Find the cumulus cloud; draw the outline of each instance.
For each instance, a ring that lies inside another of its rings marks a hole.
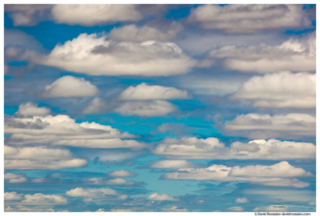
[[[241,5],[233,4],[224,6],[212,5],[202,5],[192,10],[188,18],[189,22],[199,23],[202,28],[219,30],[226,33],[256,33],[265,30],[285,29],[296,28],[306,28],[311,27],[311,20],[306,15],[306,11],[303,10],[302,5],[272,5],[268,4],[250,5]]]
[[[87,188],[77,187],[66,192],[65,194],[66,196],[75,197],[80,197],[84,198],[84,201],[103,200],[112,200],[117,199],[124,200],[128,198],[128,196],[126,195],[119,195],[119,193],[115,190],[108,188]]]
[[[64,197],[60,195],[46,195],[41,193],[37,193],[33,195],[29,194],[26,194],[24,200],[21,201],[21,204],[24,205],[60,205],[67,204],[67,199]]]
[[[88,178],[90,179],[86,179],[84,182],[89,184],[106,185],[118,185],[133,186],[137,183],[133,181],[126,181],[125,179],[121,178],[117,178],[108,180],[100,178]]]
[[[250,202],[247,198],[243,197],[244,198],[237,198],[235,202],[236,203],[249,203]]]
[[[7,183],[22,183],[27,181],[27,178],[23,175],[25,174],[20,173],[22,174],[6,173],[4,175],[4,181]]]
[[[109,38],[113,40],[124,41],[132,41],[141,42],[145,41],[152,40],[166,41],[174,39],[177,35],[182,29],[182,25],[179,24],[175,22],[174,22],[164,31],[163,30],[151,26],[147,26],[137,27],[136,25],[132,24],[117,28],[113,28],[108,35],[108,39]]]
[[[78,37],[61,45],[57,45],[48,56],[39,58],[34,60],[36,63],[56,67],[65,70],[78,73],[83,73],[91,75],[106,75],[117,76],[128,75],[151,76],[167,76],[187,73],[197,62],[190,58],[174,43],[154,41],[136,42],[125,41],[121,42],[106,40],[105,36],[99,37],[95,34],[89,35],[85,33],[78,36]]]
[[[246,160],[250,159],[261,160],[308,159],[315,159],[316,146],[311,143],[284,141],[274,139],[264,140],[254,140],[247,142],[249,143],[233,142],[228,148],[216,138],[210,137],[206,139],[199,139],[195,137],[185,137],[180,139],[176,139],[168,138],[162,141],[153,151],[153,154],[164,155],[168,158],[183,159],[218,159],[222,160],[235,159],[242,159]]]
[[[237,206],[232,207],[228,208],[229,211],[243,211],[244,209],[244,208]]]
[[[53,212],[55,211],[51,208],[42,208],[37,206],[33,207],[32,208],[21,205],[17,205],[13,207],[11,206],[6,206],[5,210],[3,211],[8,212]]]
[[[312,116],[307,114],[297,113],[293,113],[282,115],[275,115],[271,116],[268,114],[263,114],[249,113],[251,114],[239,115],[234,119],[230,121],[225,121],[224,129],[230,133],[235,133],[247,137],[255,139],[258,138],[263,138],[261,139],[272,137],[284,138],[288,138],[292,139],[293,137],[302,136],[315,136],[316,132],[316,118]]]
[[[84,108],[83,113],[90,114],[99,113],[101,109],[105,106],[105,103],[99,98],[94,98],[89,105]]]
[[[154,163],[149,166],[151,168],[171,169],[187,168],[194,167],[194,164],[185,160],[161,160],[163,161],[158,161]]]
[[[259,208],[261,207],[257,207],[252,210],[252,211],[263,212],[288,212],[289,208],[288,206],[284,205],[270,205],[270,206]]]
[[[179,201],[179,199],[175,199],[174,197],[170,197],[168,194],[164,193],[161,195],[160,195],[156,193],[154,193],[147,197],[148,200],[163,201]]]
[[[297,73],[283,72],[281,73],[267,74],[262,77],[260,76],[255,76],[243,84],[241,88],[233,95],[233,98],[238,99],[245,99],[252,100],[255,107],[275,107],[280,108],[284,107],[305,108],[316,108],[316,74],[301,73]]]
[[[175,99],[173,98],[183,99],[188,97],[188,94],[186,90],[181,90],[171,87],[167,87],[156,85],[147,85],[146,83],[142,83],[134,87],[135,86],[131,86],[127,88],[127,89],[120,94],[119,98],[122,100],[143,100],[164,99]]]
[[[224,58],[224,65],[229,69],[248,73],[251,72],[266,73],[284,71],[306,71],[315,72],[316,68],[316,37],[315,33],[312,33],[304,38],[299,39],[295,38],[292,38],[284,42],[280,45],[270,46],[263,44],[256,46],[245,46],[227,45],[214,49],[209,55],[213,58]]]
[[[4,200],[22,200],[23,198],[23,194],[18,194],[15,192],[8,192],[4,193]]]
[[[58,4],[53,7],[52,10],[53,19],[58,23],[63,23],[71,25],[75,25],[77,24],[87,26],[100,25],[108,23],[111,23],[127,21],[137,21],[142,19],[142,15],[140,13],[136,8],[136,5],[124,4],[108,4],[101,5],[97,4]]]
[[[132,173],[128,171],[124,170],[117,170],[115,171],[114,171],[108,174],[108,176],[115,177],[132,177],[136,175],[136,173]]]
[[[140,101],[128,102],[124,103],[114,111],[118,112],[123,115],[134,115],[150,117],[155,116],[163,116],[167,115],[167,114],[175,111],[176,109],[172,103],[166,101],[160,100],[154,100],[150,101]]]
[[[85,81],[85,79],[83,78],[78,78],[71,76],[63,76],[52,83],[52,84],[45,86],[45,88],[41,94],[42,97],[67,97],[65,98],[72,97],[87,97],[95,95],[100,92],[99,91],[96,86],[92,85],[89,81]]]
[[[163,208],[162,211],[165,212],[188,212],[189,210],[185,208],[179,208],[176,206],[174,206],[170,208]]]
[[[27,169],[25,170],[34,169],[59,169],[68,168],[81,167],[87,165],[87,161],[83,159],[76,159],[72,157],[72,153],[68,150],[58,149],[48,149],[44,147],[35,147],[17,148],[11,147],[4,145],[4,159],[5,157],[4,165],[5,169]]]
[[[50,109],[49,109],[45,107],[39,107],[36,105],[30,102],[28,103],[22,104],[20,105],[18,110],[15,114],[23,116],[42,116],[47,115],[51,112]]]
[[[94,122],[90,123],[88,122],[76,123],[75,120],[66,115],[59,115],[53,116],[50,115],[46,116],[35,116],[28,118],[19,118],[7,116],[5,117],[4,130],[5,134],[13,134],[6,141],[6,143],[14,145],[35,144],[43,144],[50,143],[54,141],[61,141],[62,144],[66,140],[73,140],[73,147],[78,141],[79,145],[85,145],[86,140],[94,140],[98,139],[105,140],[115,138],[130,138],[135,136],[126,132],[122,133],[118,130],[106,125],[102,125]],[[135,142],[124,141],[121,146],[131,145]],[[112,141],[109,141],[109,145],[112,145]],[[96,146],[100,145],[98,140]],[[113,140],[119,143],[122,141]]]
[[[308,177],[313,175],[309,172],[307,172],[301,168],[297,168],[292,166],[286,161],[281,162],[270,166],[256,165],[254,166],[252,165],[244,167],[234,166],[236,167],[229,167],[222,165],[212,165],[207,168],[201,168],[197,169],[193,168],[185,169],[180,169],[176,172],[167,173],[161,178],[168,179],[179,179],[202,180],[206,180],[226,182],[243,181],[249,182],[254,184],[258,184],[268,186],[281,186],[303,188],[309,186],[309,183],[302,182],[297,179],[292,177]]]

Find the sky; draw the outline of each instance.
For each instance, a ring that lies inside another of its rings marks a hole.
[[[8,5],[4,5],[4,211],[12,212],[213,212],[316,212],[316,5],[308,5],[88,5]]]

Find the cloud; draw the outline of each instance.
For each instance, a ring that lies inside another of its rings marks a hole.
[[[122,133],[118,130],[107,125],[103,125],[93,122],[89,123],[89,122],[76,123],[75,120],[66,115],[59,115],[53,116],[50,115],[46,116],[34,116],[31,118],[19,118],[8,116],[5,117],[4,130],[5,134],[13,134],[8,138],[6,139],[6,143],[14,145],[35,144],[46,144],[54,141],[75,140],[79,140],[79,144],[85,145],[87,139],[88,140],[94,140],[98,139],[105,140],[115,138],[130,138],[135,136],[126,132]],[[124,140],[123,145],[128,144],[132,144],[135,142],[125,141]]]
[[[104,185],[120,185],[133,186],[137,183],[136,182],[132,181],[126,181],[126,180],[122,178],[118,178],[107,180],[100,178],[89,178],[91,179],[87,179],[83,182],[91,184]]]
[[[97,94],[99,91],[96,86],[92,85],[89,81],[85,81],[85,79],[83,78],[78,78],[71,76],[63,76],[52,83],[52,84],[45,86],[45,88],[41,94],[42,97],[66,97],[64,98],[73,97],[89,97]]]
[[[25,195],[25,199],[21,201],[21,204],[24,205],[60,205],[67,204],[67,199],[64,197],[60,195],[47,195],[40,193],[33,194],[35,195],[27,194]]]
[[[27,182],[27,178],[21,173],[22,174],[6,173],[4,175],[4,181],[7,183],[20,183]]]
[[[154,193],[147,197],[148,200],[163,201],[179,201],[179,199],[175,199],[175,198],[169,196],[168,194],[164,193],[161,195],[160,195],[156,193]]]
[[[125,75],[142,76],[167,76],[187,73],[197,62],[190,58],[174,43],[154,41],[136,42],[120,42],[107,40],[104,36],[98,37],[97,33],[89,35],[85,33],[78,36],[78,37],[61,45],[57,45],[47,57],[39,57],[33,60],[38,64],[57,67],[63,70],[92,75],[102,75],[121,76]]]
[[[44,147],[35,147],[17,148],[11,147],[4,145],[4,165],[5,169],[24,169],[28,170],[33,169],[37,170],[38,169],[42,170],[49,169],[59,169],[68,168],[81,167],[87,165],[87,161],[83,159],[78,159],[72,158],[72,154],[69,150],[57,149],[48,149]]]
[[[215,29],[227,33],[255,33],[266,30],[286,29],[297,28],[306,28],[311,27],[311,20],[306,15],[306,11],[303,10],[302,5],[261,5],[263,4],[255,5],[239,5],[236,4],[232,5],[227,5],[223,6],[213,5],[202,5],[192,10],[188,18],[188,22],[199,23],[202,28],[207,29]]]
[[[210,137],[206,139],[198,139],[195,137],[185,137],[180,139],[172,139],[168,138],[160,142],[160,144],[153,150],[153,154],[164,155],[168,158],[181,159],[218,159],[222,160],[237,159],[242,159],[246,160],[250,159],[259,160],[268,160],[311,159],[315,159],[316,146],[311,143],[284,141],[274,139],[264,140],[254,140],[247,142],[249,143],[233,142],[228,148],[216,138]]]
[[[52,8],[52,12],[53,18],[56,23],[63,23],[71,25],[75,25],[77,24],[85,26],[102,25],[102,24],[119,22],[128,21],[138,21],[142,19],[142,15],[140,13],[136,8],[136,5],[123,4],[119,5],[113,4],[106,5],[92,4],[85,4],[87,5],[81,4],[57,4]]]
[[[233,211],[243,211],[244,209],[244,208],[237,206],[232,207],[228,208],[228,210]]]
[[[113,28],[108,35],[108,38],[112,40],[125,41],[132,41],[141,42],[151,40],[167,41],[176,38],[177,34],[182,30],[182,25],[179,24],[175,22],[173,22],[167,29],[166,31],[162,31],[161,29],[156,28],[152,26],[144,26],[140,27],[140,28],[133,24],[117,28]]]
[[[160,100],[155,100],[151,101],[143,101],[127,102],[123,104],[114,111],[118,112],[123,115],[134,115],[150,117],[155,116],[163,116],[167,115],[167,114],[175,111],[176,109],[172,103],[166,101]]]
[[[209,56],[213,58],[223,58],[225,67],[229,69],[249,73],[253,72],[266,73],[284,71],[306,71],[315,72],[316,68],[316,37],[315,33],[313,33],[303,38],[291,38],[280,45],[270,46],[263,44],[255,46],[244,46],[228,45],[217,48],[210,52]]]
[[[9,206],[7,206],[4,211],[7,212],[53,212],[55,211],[51,208],[44,208],[46,209],[40,208],[36,206],[33,208],[28,207],[20,205],[17,205],[13,207]]]
[[[22,104],[20,105],[18,110],[15,114],[23,116],[42,116],[47,115],[51,112],[50,109],[43,107],[39,107],[36,105],[29,102],[29,103]]]
[[[157,162],[150,165],[149,167],[152,168],[171,169],[187,168],[194,167],[194,166],[195,165],[185,160],[163,160],[161,161],[157,161]]]
[[[268,186],[281,186],[303,188],[309,186],[309,183],[302,182],[297,179],[291,177],[308,177],[313,175],[309,172],[307,172],[301,168],[297,168],[292,166],[286,161],[281,162],[270,166],[257,165],[253,166],[254,165],[247,166],[242,168],[238,166],[233,167],[229,167],[222,165],[212,165],[207,168],[202,168],[196,169],[192,168],[186,169],[180,169],[176,172],[171,172],[166,174],[161,178],[166,179],[179,179],[202,180],[206,180],[226,182],[243,181],[249,182],[254,184],[258,184]]]
[[[15,192],[8,192],[4,193],[4,200],[22,200],[23,198],[23,194],[18,194]]]
[[[85,202],[90,202],[94,200],[112,200],[117,199],[124,200],[128,198],[128,196],[126,195],[119,195],[119,193],[115,190],[108,188],[85,188],[77,187],[66,192],[65,194],[66,196],[75,197],[83,197]]]
[[[162,211],[165,212],[189,212],[189,210],[185,208],[182,208],[180,209],[176,206],[174,206],[170,208],[163,208]]]
[[[263,114],[249,113],[251,114],[239,115],[234,119],[230,121],[225,121],[224,129],[230,133],[236,133],[242,136],[252,138],[263,138],[261,139],[272,137],[284,138],[288,138],[292,139],[293,137],[302,136],[315,136],[316,122],[316,118],[310,115],[306,114],[297,113],[293,113],[282,115],[275,115],[271,116],[268,114]]]
[[[250,202],[247,198],[243,197],[244,198],[237,198],[235,202],[236,203],[249,203]]]
[[[146,83],[142,83],[134,87],[132,86],[131,86],[121,93],[119,97],[122,100],[143,100],[164,99],[175,99],[173,98],[183,99],[188,97],[188,94],[186,90],[179,90],[175,88],[171,87],[167,87],[156,85],[147,85]]]
[[[289,208],[288,206],[284,205],[269,205],[271,206],[263,207],[264,208],[257,207],[252,210],[252,211],[263,212],[288,212]]]
[[[132,177],[136,175],[136,173],[130,173],[129,171],[123,170],[117,170],[115,171],[114,171],[108,174],[108,176],[115,177]]]
[[[116,138],[113,139],[91,139],[83,140],[79,139],[73,140],[60,140],[52,142],[52,145],[61,145],[78,147],[89,148],[145,148],[148,146],[144,144],[142,144],[134,140],[123,140]]]
[[[303,108],[316,108],[316,74],[301,73],[297,73],[283,72],[281,73],[267,74],[262,77],[260,76],[255,76],[243,84],[241,88],[234,94],[232,98],[239,99],[246,99],[254,101],[254,107],[275,107],[280,108],[284,107]]]
[[[90,114],[99,113],[101,109],[105,106],[105,103],[99,98],[94,98],[88,106],[84,108],[83,113]]]

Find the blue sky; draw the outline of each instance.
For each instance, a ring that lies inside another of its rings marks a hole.
[[[142,211],[171,212],[182,211],[205,212],[250,212],[259,211],[316,212],[316,167],[315,146],[316,104],[315,5],[87,5],[5,5],[4,10],[4,183],[4,211],[67,211],[71,212],[100,211]]]

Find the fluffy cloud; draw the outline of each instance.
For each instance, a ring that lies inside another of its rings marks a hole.
[[[60,205],[67,204],[67,199],[64,197],[60,195],[47,195],[40,193],[33,194],[35,195],[27,194],[25,195],[25,199],[21,201],[21,204],[24,205]]]
[[[42,116],[47,115],[51,112],[50,109],[43,107],[37,107],[37,105],[33,104],[29,102],[30,103],[22,104],[20,105],[18,110],[15,114],[23,116]]]
[[[314,72],[316,69],[316,38],[315,33],[313,33],[304,38],[298,39],[291,38],[280,45],[270,46],[263,44],[256,46],[243,46],[227,45],[213,50],[209,55],[213,58],[224,58],[224,65],[229,69],[244,72],[252,72],[265,73],[283,71],[309,71]]]
[[[316,146],[311,143],[284,141],[274,139],[264,140],[253,140],[247,143],[235,142],[230,145],[230,147],[227,147],[216,138],[198,139],[195,137],[176,139],[164,139],[153,151],[154,154],[164,155],[168,158],[187,159],[220,159],[224,160],[233,159],[245,159],[266,160],[311,159],[315,159]]]
[[[4,175],[4,181],[7,183],[22,183],[27,181],[27,178],[23,175],[25,174],[20,173],[22,174],[6,173]]]
[[[199,23],[202,28],[209,29],[216,29],[226,33],[254,33],[265,30],[294,28],[305,27],[311,27],[311,22],[302,8],[302,5],[261,5],[263,4],[255,5],[240,5],[234,4],[232,5],[221,6],[215,5],[204,5],[192,10],[188,18],[189,22]]]
[[[176,110],[176,109],[172,103],[166,101],[160,100],[154,100],[150,101],[143,101],[127,102],[123,104],[114,111],[121,113],[123,115],[134,115],[150,117],[155,116],[164,116]]]
[[[123,170],[117,170],[115,171],[114,171],[108,174],[108,176],[115,177],[132,177],[136,175],[136,173],[130,173],[129,171]]]
[[[185,160],[162,160],[164,161],[159,161],[150,165],[149,167],[152,168],[171,169],[187,168],[194,167],[194,166],[195,165]]]
[[[94,122],[90,123],[88,122],[76,123],[75,120],[66,115],[59,115],[53,116],[49,115],[47,116],[35,116],[31,118],[18,118],[7,116],[5,117],[4,130],[5,134],[13,134],[6,141],[6,143],[15,145],[32,144],[46,144],[55,141],[74,140],[80,140],[79,143],[83,145],[88,140],[93,140],[97,139],[106,140],[112,138],[129,138],[134,136],[126,132],[122,133],[118,130],[106,125],[102,125]],[[126,145],[125,143],[132,145],[135,142],[124,141],[122,146]],[[73,146],[77,142],[74,141]]]
[[[271,206],[263,207],[264,208],[257,207],[251,211],[264,212],[288,212],[289,208],[288,206],[284,205],[269,205]]]
[[[310,115],[306,114],[296,113],[292,113],[284,115],[275,115],[271,116],[268,114],[261,115],[263,114],[250,113],[245,115],[239,115],[234,119],[230,121],[226,121],[224,128],[229,133],[235,133],[247,137],[256,139],[257,138],[262,138],[262,139],[271,137],[288,138],[292,139],[293,137],[302,136],[315,136],[316,132],[316,118]]]
[[[172,43],[155,41],[135,42],[119,42],[107,40],[105,37],[99,37],[95,34],[88,35],[84,33],[79,35],[78,37],[61,45],[57,45],[48,56],[33,60],[37,63],[60,68],[68,71],[93,75],[107,75],[118,76],[125,75],[160,76],[167,76],[187,73],[196,63],[196,61],[186,56],[180,48],[176,44]]]
[[[45,86],[45,88],[41,94],[42,97],[67,97],[65,98],[72,97],[87,97],[92,96],[98,93],[99,93],[99,91],[96,86],[92,85],[89,81],[85,81],[84,78],[78,78],[71,76],[63,76],[52,83],[52,84]]]
[[[181,209],[176,206],[174,206],[170,208],[163,208],[162,211],[165,212],[188,212],[189,210],[185,208],[181,208]]]
[[[179,201],[179,199],[175,199],[175,198],[169,196],[168,194],[164,193],[161,195],[160,195],[156,193],[154,193],[147,197],[148,200],[163,201]]]
[[[89,178],[91,179],[87,179],[83,182],[91,184],[104,185],[123,185],[132,186],[136,184],[136,182],[132,181],[126,181],[126,180],[122,178],[118,178],[107,180],[100,178]]]
[[[228,210],[233,211],[243,211],[244,209],[244,208],[237,206],[232,207],[228,208]]]
[[[59,4],[54,6],[52,10],[52,14],[54,19],[57,23],[63,23],[71,25],[75,25],[78,24],[86,26],[100,25],[104,24],[125,21],[137,21],[142,19],[142,15],[137,10],[135,5],[123,4],[119,5],[113,4],[106,5],[92,4]]]
[[[250,202],[247,198],[243,197],[244,198],[237,198],[235,202],[236,203],[249,203]]]
[[[128,25],[121,27],[112,29],[108,35],[108,38],[113,39],[111,40],[126,41],[133,41],[140,42],[150,40],[168,41],[169,40],[174,39],[177,35],[182,29],[182,27],[180,24],[173,22],[165,32],[157,28],[150,26],[144,26],[140,27],[140,28],[135,25]]]
[[[134,87],[132,86],[129,87],[124,91],[119,96],[121,100],[143,100],[164,99],[170,99],[179,98],[183,99],[188,97],[188,94],[186,90],[179,90],[175,88],[171,87],[167,87],[156,85],[148,85],[145,83],[141,83],[141,84]]]
[[[105,105],[103,101],[99,98],[94,98],[88,106],[84,108],[83,113],[89,114],[98,113],[99,113],[99,112],[103,107]]]
[[[55,211],[51,208],[47,208],[43,209],[44,208],[39,208],[38,206],[32,207],[32,208],[20,205],[17,205],[13,207],[11,206],[7,206],[4,211],[7,212],[53,212]]]
[[[232,98],[254,100],[254,107],[277,107],[312,108],[316,107],[316,74],[300,73],[295,74],[288,72],[283,72],[281,73],[267,74],[262,77],[260,76],[255,76],[243,84],[239,91],[234,94]]]
[[[23,198],[23,194],[18,194],[15,192],[8,192],[4,193],[4,200],[22,200]]]
[[[291,177],[308,177],[313,175],[309,172],[306,172],[305,170],[291,166],[287,161],[281,161],[283,162],[269,166],[258,165],[252,166],[252,165],[244,167],[234,166],[236,167],[229,167],[222,165],[212,165],[207,168],[202,168],[196,169],[192,168],[186,169],[180,169],[176,172],[167,173],[161,178],[168,179],[180,179],[203,180],[220,181],[224,182],[245,181],[256,184],[259,184],[267,186],[282,186],[302,188],[306,187],[310,184],[302,182],[297,179]]]
[[[69,150],[57,149],[49,149],[42,147],[35,147],[17,148],[11,147],[4,145],[4,159],[5,157],[4,165],[5,169],[27,169],[25,170],[34,169],[59,169],[68,168],[81,167],[87,165],[87,161],[83,159],[76,159],[72,158],[72,154]]]
[[[93,201],[93,199],[97,200],[98,199],[102,200],[109,199],[113,200],[116,199],[125,200],[129,196],[125,195],[119,195],[119,193],[115,190],[108,188],[84,188],[86,189],[79,187],[76,188],[66,192],[65,194],[66,196],[75,197],[83,197],[84,199],[84,201]]]

